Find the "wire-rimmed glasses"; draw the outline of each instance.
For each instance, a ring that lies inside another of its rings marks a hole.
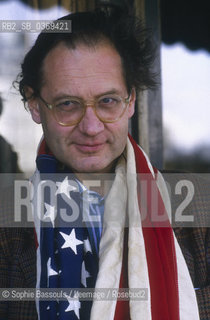
[[[97,116],[99,120],[105,123],[112,123],[118,121],[123,115],[129,103],[130,99],[130,94],[127,98],[123,98],[116,94],[107,94],[90,101],[86,101],[80,98],[72,96],[66,97],[59,99],[56,103],[50,104],[48,103],[39,95],[40,100],[44,103],[47,108],[52,111],[54,118],[60,125],[65,126],[72,126],[77,124],[81,121],[85,114],[87,107],[92,107],[96,116]]]

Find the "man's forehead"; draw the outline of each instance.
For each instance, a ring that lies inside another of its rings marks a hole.
[[[103,69],[104,63],[115,66],[117,68],[122,68],[121,58],[116,50],[110,43],[106,42],[101,42],[93,46],[89,46],[82,43],[80,43],[74,48],[68,47],[65,43],[61,42],[52,49],[50,51],[44,59],[43,68],[46,72],[48,70],[48,66],[51,70],[52,63],[54,67],[58,67],[67,63],[72,72],[77,72],[78,69],[82,69],[84,62],[86,67],[91,75],[91,70],[96,69],[93,67],[99,67]],[[69,64],[70,61],[73,64]],[[90,63],[92,60],[92,64]]]
[[[108,43],[101,43],[93,47],[90,47],[86,45],[80,44],[73,49],[68,47],[64,43],[60,43],[53,49],[49,53],[45,59],[42,70],[43,74],[43,85],[48,85],[50,91],[56,90],[57,92],[56,83],[59,83],[62,87],[67,88],[66,83],[79,87],[95,87],[96,91],[104,91],[100,88],[103,84],[104,90],[108,90],[108,83],[111,87],[115,82],[118,89],[123,86],[123,90],[124,92],[125,83],[120,54]]]

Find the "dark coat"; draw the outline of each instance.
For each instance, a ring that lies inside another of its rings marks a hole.
[[[15,212],[14,207],[14,189],[9,187],[0,189],[0,288],[36,288],[36,250],[35,237],[33,225],[27,225],[27,228],[25,222],[21,222],[21,224],[18,228],[14,223],[14,216]],[[33,320],[37,319],[35,301],[16,301],[7,299],[3,301],[1,296],[0,303],[0,320]]]
[[[0,288],[36,288],[36,252],[35,243],[33,235],[33,229],[28,229],[16,228],[10,227],[12,228],[5,228],[0,230]],[[0,320],[33,320],[37,319],[36,309],[34,301],[19,301],[21,302],[7,301],[0,301]]]
[[[176,228],[175,233],[184,256],[195,288],[196,288],[196,292],[199,309],[200,319],[205,320],[210,320],[210,228]]]
[[[199,309],[200,319],[205,320],[210,320],[210,180],[208,174],[180,173],[172,173],[167,174],[163,174],[165,181],[169,182],[170,188],[173,226],[175,234],[187,264],[196,293]],[[189,223],[189,222],[174,223],[178,207],[181,211],[182,218],[186,221],[185,217],[189,215],[193,217],[193,221]],[[180,182],[183,183],[183,187],[177,192],[176,188]]]

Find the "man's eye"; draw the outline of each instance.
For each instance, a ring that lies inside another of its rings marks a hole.
[[[113,97],[106,97],[102,98],[99,102],[101,104],[107,105],[105,104],[109,105],[112,105],[118,103],[118,99]]]
[[[75,103],[69,100],[67,100],[63,102],[62,101],[61,105],[69,106],[70,105]]]
[[[101,102],[106,103],[112,103],[113,101],[113,99],[111,98],[105,97],[107,98],[102,99]]]
[[[63,109],[70,109],[75,108],[80,106],[80,103],[78,101],[70,100],[66,100],[59,102],[56,106],[58,107],[56,108]]]

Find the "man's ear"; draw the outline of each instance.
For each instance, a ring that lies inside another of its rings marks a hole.
[[[130,96],[130,100],[128,110],[128,115],[130,119],[133,115],[135,110],[136,92],[135,88],[132,88]]]
[[[39,124],[41,123],[40,110],[40,109],[39,105],[38,100],[33,94],[34,93],[32,88],[27,86],[27,87],[24,88],[26,99],[27,97],[27,106],[31,114],[33,121]]]

